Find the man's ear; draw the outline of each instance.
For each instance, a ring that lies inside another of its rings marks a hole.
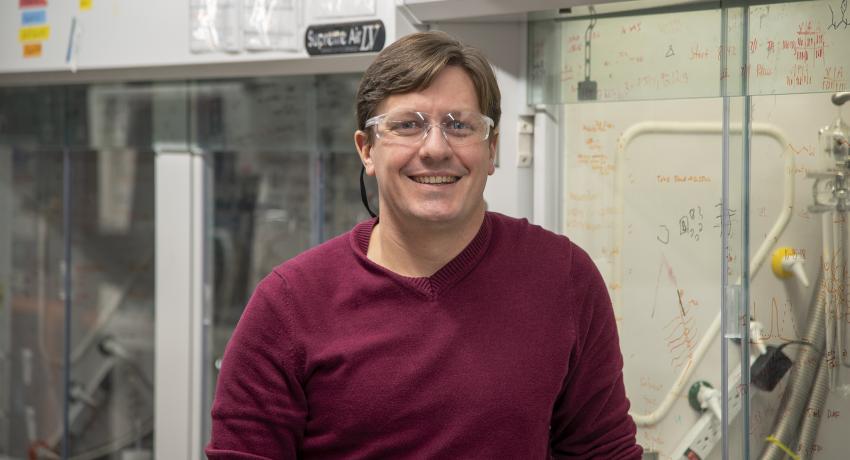
[[[371,155],[372,146],[369,140],[369,136],[365,131],[357,130],[354,135],[355,144],[362,163],[365,169],[366,174],[373,177],[375,173],[375,169]]]
[[[499,135],[498,131],[491,134],[488,144],[489,152],[489,158],[488,175],[493,175],[495,171],[495,163],[498,147],[498,139]]]

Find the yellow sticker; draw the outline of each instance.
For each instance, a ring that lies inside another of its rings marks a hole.
[[[44,41],[48,39],[50,34],[50,26],[35,26],[31,27],[24,27],[20,28],[19,33],[19,39],[21,42]]]
[[[42,43],[27,43],[23,45],[23,55],[25,58],[40,57],[42,54]]]
[[[92,5],[92,0],[80,0],[80,10],[87,10],[91,9]]]

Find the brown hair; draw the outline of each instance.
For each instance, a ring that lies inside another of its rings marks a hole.
[[[497,128],[501,114],[500,101],[500,92],[491,66],[480,50],[467,46],[445,33],[437,30],[406,35],[380,52],[374,61],[367,69],[360,83],[357,93],[357,110],[358,128],[363,129],[367,119],[373,115],[377,106],[390,95],[419,91],[427,88],[446,66],[457,66],[465,70],[474,85],[481,112],[493,119]]]

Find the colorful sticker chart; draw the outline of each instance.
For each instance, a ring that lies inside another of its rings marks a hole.
[[[18,34],[19,41],[22,43],[22,54],[24,58],[37,58],[42,56],[43,48],[43,43],[50,38],[50,27],[47,20],[47,0],[19,0],[19,5],[21,22]]]

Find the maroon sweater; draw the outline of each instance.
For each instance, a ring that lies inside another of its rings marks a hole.
[[[622,380],[622,358],[612,308],[602,279],[586,253],[567,240],[530,223],[489,212],[478,234],[462,253],[429,278],[412,278],[396,275],[367,259],[366,252],[374,220],[359,223],[352,231],[312,249],[279,266],[258,285],[226,349],[212,412],[212,438],[205,452],[212,459],[366,459],[437,458],[454,459],[641,458]]]

